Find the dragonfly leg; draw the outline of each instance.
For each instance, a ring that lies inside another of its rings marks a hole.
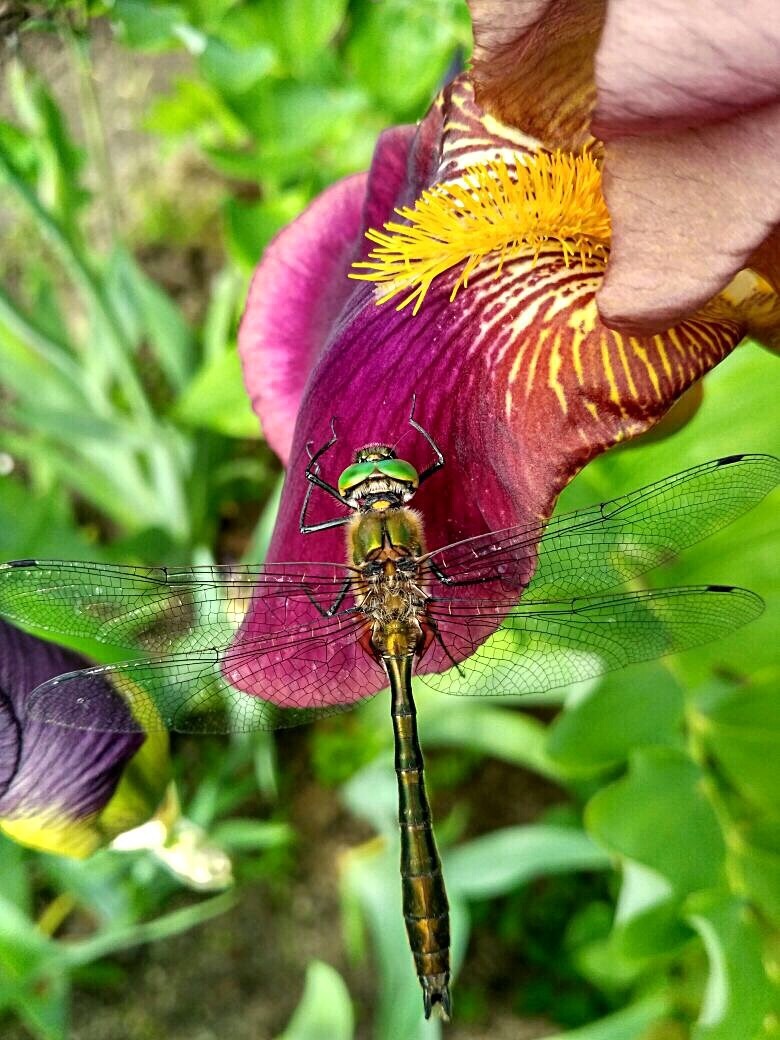
[[[331,617],[335,615],[343,602],[352,584],[352,578],[347,578],[334,601],[328,609],[323,609],[307,588],[306,592],[307,596],[317,611],[324,617]],[[355,613],[360,608],[354,606],[344,613]]]
[[[495,580],[499,580],[500,576],[491,577],[481,576],[476,578],[456,580],[447,575],[433,560],[429,559],[426,562],[434,575],[441,583],[451,587],[457,587],[480,584],[486,584]]]
[[[308,484],[301,511],[299,525],[302,534],[311,533],[342,525],[349,521],[350,516],[339,517],[334,519],[311,525],[306,523],[306,514],[309,504],[313,488],[317,487],[338,500],[342,504],[349,508],[349,504],[336,488],[329,484],[319,476],[319,458],[336,443],[337,437],[335,429],[335,417],[331,421],[331,429],[332,435],[329,441],[312,454],[311,448],[312,442],[307,442],[306,449],[310,459],[305,472]]]
[[[421,434],[426,440],[432,449],[436,457],[435,461],[419,474],[419,483],[421,484],[445,465],[445,459],[443,454],[431,436],[414,418],[414,413],[416,402],[416,394],[412,394],[412,405],[408,423]]]

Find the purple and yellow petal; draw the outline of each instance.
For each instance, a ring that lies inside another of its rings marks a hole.
[[[709,370],[735,347],[748,329],[748,299],[754,304],[764,291],[757,281],[733,287],[662,334],[636,336],[614,332],[601,320],[596,302],[611,255],[610,217],[601,194],[601,153],[588,147],[575,153],[540,149],[538,141],[479,110],[469,77],[461,77],[441,93],[409,149],[409,169],[429,169],[428,182],[399,190],[394,211],[356,249],[352,275],[376,281],[356,283],[312,356],[288,458],[288,475],[269,556],[270,560],[344,560],[343,531],[335,527],[306,538],[298,530],[310,441],[316,449],[328,440],[333,417],[339,438],[321,461],[321,476],[332,483],[353,460],[355,447],[378,441],[397,445],[400,455],[421,470],[431,462],[429,446],[408,425],[411,401],[417,399],[415,416],[441,445],[448,467],[422,487],[415,501],[423,514],[429,548],[507,526],[537,523],[549,516],[558,493],[587,461],[615,444],[649,429]],[[378,691],[385,679],[377,667],[346,693],[338,675],[318,671],[316,687],[295,700],[296,708],[341,703]],[[284,683],[289,664],[280,660],[277,685],[251,690],[251,661],[240,687],[288,707]],[[343,512],[327,495],[315,491],[307,521],[312,524]],[[265,609],[252,607],[235,645],[265,633]],[[274,356],[276,342],[256,340],[255,359]],[[370,183],[366,212],[387,211],[387,197],[372,210]]]
[[[97,730],[79,731],[40,722],[25,716],[25,700],[35,687],[53,676],[85,666],[87,662],[74,653],[38,639],[0,620],[0,829],[16,840],[39,849],[77,856],[85,856],[126,826],[133,826],[153,813],[167,783],[167,769],[159,770],[166,737],[147,738],[141,733],[110,733]],[[129,795],[135,774],[141,775],[145,798]],[[153,761],[158,774],[153,779],[145,765]],[[113,802],[112,815],[104,820],[104,813]],[[123,808],[115,801],[122,796],[127,803]],[[131,769],[131,779],[123,780],[126,770]]]

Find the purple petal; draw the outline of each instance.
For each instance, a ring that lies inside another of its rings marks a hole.
[[[0,724],[3,728],[0,738],[0,775],[5,781],[0,788],[0,817],[10,820],[44,816],[81,820],[101,810],[112,796],[126,764],[143,744],[144,736],[138,733],[122,734],[72,730],[28,719],[24,716],[24,703],[27,696],[37,685],[56,675],[82,667],[88,663],[78,655],[33,637],[0,620]],[[13,772],[9,767],[15,758]]]
[[[387,221],[400,186],[405,182],[407,153],[414,128],[398,126],[380,136],[371,174],[355,174],[331,186],[316,199],[302,215],[276,236],[266,251],[253,279],[239,333],[239,348],[246,384],[254,409],[260,417],[266,439],[283,461],[287,461],[291,436],[306,379],[333,324],[352,288],[346,275],[362,244],[365,205],[369,223]],[[366,185],[372,184],[366,205]]]

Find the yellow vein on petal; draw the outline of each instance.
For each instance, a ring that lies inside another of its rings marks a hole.
[[[470,167],[459,181],[438,184],[423,192],[414,205],[394,211],[406,223],[387,222],[383,230],[369,229],[365,236],[374,246],[366,260],[354,263],[349,278],[374,282],[382,292],[376,303],[383,303],[403,293],[408,293],[398,305],[398,310],[412,303],[416,314],[435,278],[462,263],[462,268],[450,294],[451,302],[482,264],[498,261],[494,274],[498,278],[506,262],[526,256],[535,264],[541,251],[551,244],[559,248],[566,267],[576,257],[584,264],[588,258],[606,262],[610,239],[610,218],[601,190],[601,171],[597,160],[588,150],[579,155],[560,151],[516,156],[511,167],[502,158]]]

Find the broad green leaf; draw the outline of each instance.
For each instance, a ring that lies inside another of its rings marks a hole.
[[[601,843],[611,850],[651,867],[667,879],[676,893],[684,894],[722,882],[724,843],[714,811],[703,793],[702,774],[698,766],[683,753],[672,749],[651,747],[639,750],[631,756],[628,775],[599,791],[591,800],[586,809],[587,830]]]
[[[739,828],[729,836],[729,864],[737,891],[763,912],[776,928],[780,929],[780,822],[759,821]]]
[[[13,902],[0,891],[0,975],[6,974],[16,978],[34,977],[40,974],[46,966],[56,960],[56,948],[53,942],[36,929],[33,921]]]
[[[275,199],[252,203],[245,203],[235,199],[228,199],[224,207],[224,214],[227,244],[234,258],[249,271],[253,270],[266,246],[274,235],[298,215],[308,201],[301,192],[287,192]]]
[[[203,81],[179,77],[171,93],[159,97],[153,102],[145,119],[145,125],[148,130],[167,135],[195,138],[202,147],[241,147],[249,142],[246,127],[228,106],[216,90]]]
[[[416,119],[422,115],[441,82],[444,73],[457,57],[465,64],[466,53],[471,45],[471,30],[465,5],[444,4],[431,0],[410,4],[405,0],[383,0],[383,2],[363,4],[357,9],[354,27],[347,44],[347,56],[357,75],[359,81],[371,94],[374,99],[396,117]]]
[[[689,920],[703,940],[709,962],[709,973],[706,990],[698,1022],[693,1031],[693,1040],[758,1040],[769,1035],[765,1030],[766,1017],[777,1015],[779,994],[768,978],[764,967],[760,933],[753,915],[742,901],[719,893],[702,893],[690,899],[688,904]]]
[[[546,752],[547,730],[538,720],[526,714],[483,702],[451,705],[446,699],[420,687],[414,692],[420,709],[420,729],[424,746],[459,747],[482,753],[512,764],[525,767],[553,780],[560,779],[562,774]]]
[[[348,991],[340,975],[328,965],[319,961],[314,961],[308,966],[303,996],[280,1040],[352,1040],[354,1033],[354,1016]]]
[[[256,20],[253,28],[255,36],[268,40],[278,52],[292,73],[304,77],[315,77],[323,61],[323,53],[341,27],[346,12],[347,0],[267,0],[253,13]]]
[[[68,1034],[69,1000],[69,987],[67,976],[63,973],[56,972],[48,976],[43,976],[17,995],[17,1008],[20,1018],[40,1040],[67,1040]]]
[[[505,893],[535,878],[560,873],[589,870],[609,870],[611,858],[580,830],[541,824],[506,828],[498,830],[447,851],[445,876],[450,890],[467,899],[481,899]]]
[[[243,438],[256,438],[260,436],[259,422],[251,408],[241,375],[240,363],[237,351],[227,350],[200,369],[178,399],[172,414],[179,421],[191,426],[213,430],[228,436]]]
[[[565,708],[550,727],[546,750],[551,758],[567,770],[586,773],[611,767],[625,760],[634,748],[650,743],[676,745],[681,742],[680,727],[684,709],[684,698],[681,689],[667,670],[656,662],[625,672],[612,673],[588,696]]]
[[[32,908],[31,901],[31,886],[25,867],[25,853],[19,845],[7,838],[0,831],[0,877],[2,881],[2,895],[9,903],[17,908],[24,914],[29,914]]]
[[[292,831],[287,824],[248,819],[232,818],[218,824],[211,830],[210,837],[216,844],[229,850],[240,851],[257,851],[280,846],[289,842],[292,837]]]
[[[37,495],[27,486],[12,476],[0,477],[0,558],[55,557],[93,558],[100,559],[103,555],[99,547],[85,537],[78,529],[62,496],[51,490],[47,494]]]
[[[176,28],[186,23],[182,9],[179,5],[163,3],[150,3],[146,0],[115,0],[110,6],[110,15],[115,30],[122,43],[129,47],[150,51],[167,49],[178,44]]]
[[[223,39],[208,37],[199,58],[199,66],[204,78],[225,95],[239,94],[249,89],[271,72],[276,62],[275,51],[266,42],[243,48],[231,47]]]
[[[650,958],[671,955],[691,938],[691,931],[680,918],[681,897],[674,894],[668,881],[654,870],[627,858],[623,864],[621,887],[608,947],[614,956],[622,960],[645,961]]]
[[[649,1028],[660,1020],[668,1009],[668,999],[660,994],[648,998],[586,1026],[549,1037],[548,1040],[650,1040]]]
[[[691,724],[708,749],[716,758],[732,784],[748,801],[769,812],[780,813],[777,794],[780,789],[780,699],[778,693],[780,674],[772,672],[747,685],[728,690],[712,690],[709,695],[700,697],[691,708]]]

